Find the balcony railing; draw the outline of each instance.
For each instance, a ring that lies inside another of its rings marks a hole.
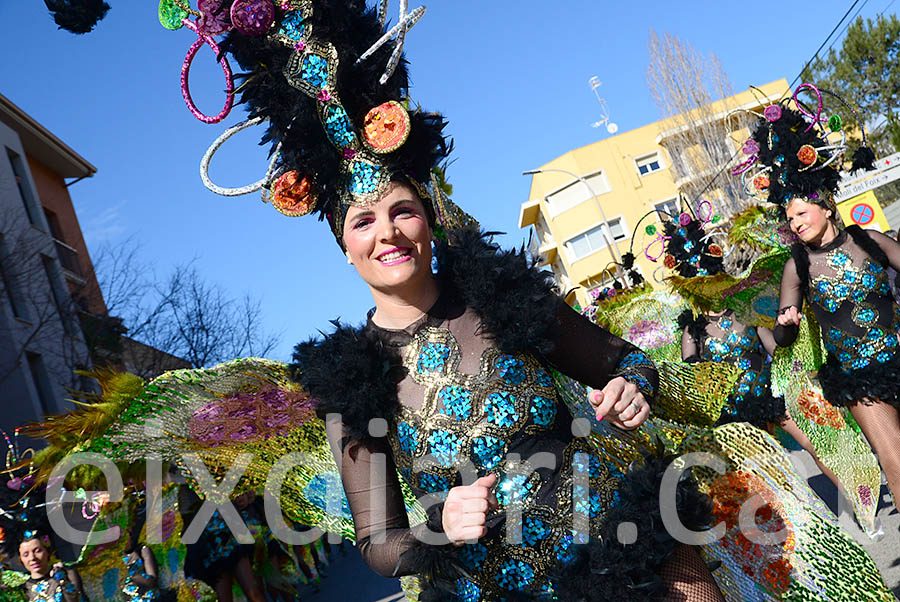
[[[78,254],[76,250],[58,239],[54,239],[54,243],[56,248],[59,259],[63,269],[81,278],[84,277],[78,258]]]

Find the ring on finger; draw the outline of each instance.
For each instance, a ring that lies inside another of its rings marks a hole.
[[[640,412],[641,408],[640,404],[635,400],[632,400],[630,406],[633,410],[633,414],[632,416],[636,415]]]

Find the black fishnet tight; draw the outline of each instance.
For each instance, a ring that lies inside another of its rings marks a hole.
[[[900,501],[899,497],[900,493],[900,414],[896,408],[886,403],[877,401],[868,404],[861,402],[849,406],[850,412],[856,420],[876,455],[888,482],[888,486],[892,494],[895,504]]]
[[[666,596],[661,599],[665,602],[725,602],[723,597],[711,573],[695,548],[681,543],[676,549],[672,556],[660,569],[659,575],[667,586],[669,591]]]

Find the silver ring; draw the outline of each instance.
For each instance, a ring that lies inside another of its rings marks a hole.
[[[639,403],[635,400],[632,400],[630,406],[630,407],[634,408],[634,415],[635,415],[640,412],[641,407]]]

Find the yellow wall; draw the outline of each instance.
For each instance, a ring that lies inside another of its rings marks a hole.
[[[616,135],[590,145],[570,151],[542,166],[546,172],[533,175],[529,201],[521,205],[519,227],[545,223],[549,231],[543,240],[538,240],[541,252],[565,287],[581,287],[574,294],[581,305],[588,304],[587,289],[599,282],[599,278],[612,259],[609,248],[603,248],[572,262],[564,243],[575,236],[600,224],[601,215],[596,203],[591,198],[557,215],[552,214],[545,197],[574,181],[571,175],[548,170],[562,169],[584,177],[603,169],[610,191],[598,194],[598,199],[608,219],[624,218],[627,239],[617,242],[620,255],[628,252],[632,233],[640,218],[654,209],[654,205],[678,195],[668,154],[660,142],[666,131],[677,126],[678,120],[667,119]],[[637,234],[633,250],[643,274],[656,288],[661,286],[653,280],[653,272],[662,264],[647,261],[642,249],[652,239],[643,233],[647,224],[660,224],[654,214],[643,221]],[[749,91],[713,104],[713,112],[725,114],[726,107],[758,107],[759,103]],[[635,160],[654,151],[661,160],[662,169],[640,176]],[[790,88],[783,79],[760,87],[764,94],[774,100]],[[746,133],[734,135],[735,149],[739,147]]]

